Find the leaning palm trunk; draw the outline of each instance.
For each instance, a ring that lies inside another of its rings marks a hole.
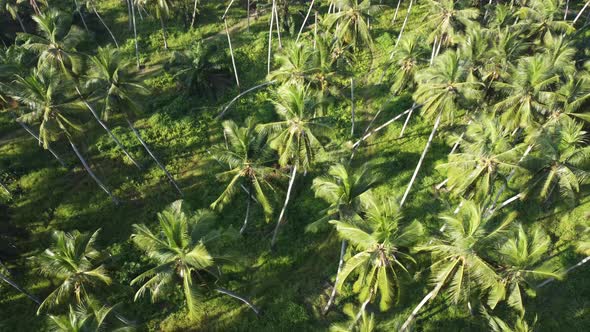
[[[581,16],[582,14],[585,10],[590,4],[590,1],[587,1],[583,8],[580,11],[573,21],[572,24],[573,26]]]
[[[276,243],[278,232],[284,216],[290,197],[294,181],[296,176],[297,166],[298,165],[294,165],[292,169],[291,176],[289,183],[287,192],[284,204],[281,211],[276,225],[274,231],[273,236],[271,242],[271,247],[274,247]]]
[[[251,194],[252,190],[252,184],[250,181],[249,186],[249,190],[247,190],[248,195],[247,200],[246,214],[244,222],[239,232],[241,235],[243,234],[248,224],[248,222],[250,211],[251,202],[252,198]]]
[[[238,89],[240,89],[240,84],[235,59],[232,45],[228,27],[227,22],[224,18],[224,24],[227,36],[230,52],[232,64],[235,76],[236,82]]]
[[[198,0],[195,0],[194,3],[192,17],[190,27],[191,30],[194,26],[194,24],[196,16],[197,8],[198,4]]]
[[[0,188],[1,188],[6,192],[8,196],[12,196],[11,192],[10,191],[4,183],[0,180]]]
[[[165,50],[168,50],[167,34],[166,27],[164,20],[161,14],[160,17],[160,21],[163,37],[164,46]]]
[[[132,11],[131,9],[132,3],[131,1],[133,0],[126,0],[127,7],[128,11],[128,29],[131,30],[132,30],[133,25],[132,24]]]
[[[425,304],[430,300],[435,297],[442,287],[444,283],[440,282],[436,286],[433,290],[426,295],[411,313],[400,329],[401,332],[407,331],[410,325],[417,315],[418,313]]]
[[[409,113],[408,113],[405,121],[403,125],[402,129],[400,133],[399,138],[402,138],[404,134],[410,119],[413,113],[413,111],[416,106],[416,104],[414,103],[411,108]]]
[[[76,10],[78,13],[80,17],[84,27],[86,31],[89,31],[88,27],[85,20],[80,8],[79,4],[78,4],[77,0],[74,0],[74,5],[75,3]]]
[[[326,305],[323,310],[323,314],[325,315],[329,310],[331,306],[334,301],[336,294],[336,286],[338,283],[343,265],[344,261],[344,255],[346,251],[347,245],[347,241],[343,240],[341,244],[340,256],[339,261],[337,272],[333,288],[329,299]]]
[[[119,46],[118,42],[113,33],[106,23],[104,21],[102,18],[102,17],[98,12],[94,4],[92,2],[91,6],[93,11],[101,23],[105,28],[108,32],[115,44],[118,49],[119,47]]]
[[[224,116],[224,115],[231,106],[240,98],[246,94],[260,88],[276,83],[276,80],[273,80],[266,82],[253,87],[248,89],[245,91],[239,94],[230,101],[217,116],[216,119],[219,119]]]
[[[417,166],[414,172],[406,190],[400,202],[400,207],[402,207],[406,200],[413,184],[417,176],[422,164],[431,144],[440,123],[442,116],[442,111],[437,117],[431,133],[429,137],[428,141],[423,151]]]
[[[139,51],[137,37],[136,19],[135,14],[135,6],[133,2],[133,0],[129,0],[129,1],[131,8],[132,17],[132,21],[134,36],[134,40],[136,59],[136,64],[138,70],[140,67]]]
[[[110,190],[106,187],[94,173],[88,165],[86,161],[78,150],[74,143],[70,140],[69,141],[69,142],[73,150],[83,165],[86,171],[99,186],[106,193],[107,193],[114,203],[117,204],[119,203],[118,199],[114,196]]]
[[[282,49],[282,45],[280,27],[280,18],[278,14],[277,6],[275,4],[274,10],[275,20],[277,33],[278,39],[279,49]]]
[[[39,299],[29,293],[12,280],[6,276],[4,274],[0,273],[0,280],[1,280],[7,283],[14,288],[26,296],[33,301],[38,305],[42,304],[41,303]]]
[[[239,300],[246,304],[249,308],[250,308],[258,315],[260,312],[258,308],[252,303],[247,299],[233,292],[223,288],[215,288],[215,291],[229,296]]]
[[[590,261],[590,256],[587,256],[576,264],[572,266],[565,270],[562,274],[562,276],[564,276],[573,270],[576,269]],[[535,287],[537,288],[541,288],[555,280],[555,278],[551,278],[547,279]]]
[[[395,10],[394,15],[391,22],[392,26],[394,24],[397,17],[398,12],[401,2],[401,0],[398,0],[398,2]]]
[[[82,95],[78,87],[76,85],[76,90],[78,94],[82,101],[85,105],[90,111],[96,120],[105,130],[111,137],[116,144],[132,162],[139,170],[141,167],[129,153],[118,139],[101,119],[94,109],[85,99]]]
[[[386,127],[392,123],[396,121],[404,115],[409,113],[411,111],[417,107],[413,107],[396,116],[380,126],[372,130],[364,135],[363,137],[353,144],[353,148],[354,148],[358,147],[361,143],[369,137]]]
[[[268,53],[267,64],[267,74],[270,74],[271,63],[271,59],[272,39],[272,34],[274,19],[274,12],[275,0],[273,0],[271,12],[270,24],[269,33]]]
[[[489,208],[488,207],[488,211],[493,211],[497,202],[507,187],[508,182],[512,179],[516,172],[516,168],[513,168],[507,177],[505,182],[496,195]],[[526,157],[529,154],[533,147],[533,145],[529,145],[519,160],[520,164]]]
[[[18,22],[21,28],[24,33],[27,33],[27,31],[23,23],[22,19],[18,13],[15,13],[15,18]]]
[[[354,90],[354,78],[351,78],[351,137],[355,136],[354,135],[355,123],[355,109]]]
[[[410,3],[401,29],[397,39],[396,42],[395,46],[397,46],[399,42],[400,41],[405,28],[408,20],[408,18],[411,12],[411,9],[413,4],[413,0],[410,0]]]
[[[310,4],[309,8],[302,24],[297,36],[296,41],[297,43],[308,19],[311,11],[313,7],[315,0],[312,0]]]
[[[40,141],[40,140],[39,136],[34,133],[32,129],[28,127],[25,123],[18,121],[16,122],[26,131],[38,141]],[[60,164],[61,166],[66,167],[66,164],[52,148],[48,146],[47,149],[54,157]]]
[[[167,170],[160,162],[152,152],[147,145],[142,139],[140,135],[133,125],[129,119],[126,119],[127,122],[129,126],[138,140],[142,145],[146,151],[162,170],[166,175],[169,180],[173,185],[180,195],[182,197],[183,197],[183,193],[176,182],[172,176]]]

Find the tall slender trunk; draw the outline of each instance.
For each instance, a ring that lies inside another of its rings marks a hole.
[[[215,291],[229,296],[239,300],[243,302],[244,303],[258,315],[259,315],[260,311],[252,302],[245,298],[233,292],[223,288],[215,288]]]
[[[12,194],[6,185],[0,180],[0,188],[1,188],[6,192],[8,196],[12,196]]]
[[[280,28],[280,18],[278,14],[277,6],[275,4],[274,8],[274,12],[276,27],[278,39],[279,47],[279,49],[282,49],[282,44]]]
[[[272,39],[272,34],[274,19],[274,12],[275,0],[273,0],[271,12],[270,24],[269,33],[268,53],[267,66],[267,74],[270,74],[271,63],[271,59]]]
[[[136,58],[136,63],[137,69],[140,69],[140,65],[139,52],[137,37],[136,21],[135,12],[135,6],[133,2],[135,0],[129,0],[131,8],[132,18],[132,22],[134,37],[134,42]]]
[[[101,23],[105,28],[108,32],[115,44],[118,49],[119,47],[119,46],[118,42],[113,33],[106,23],[104,21],[102,18],[102,17],[98,12],[94,4],[92,2],[92,7],[93,11]]]
[[[311,11],[313,7],[315,0],[312,0],[309,7],[306,15],[299,31],[296,40],[297,43],[299,39],[302,32],[304,28]]]
[[[590,256],[587,256],[576,264],[566,269],[562,274],[563,276],[567,274],[573,270],[576,269],[590,261]],[[554,278],[551,278],[547,279],[535,287],[537,288],[541,288],[555,280]]]
[[[404,122],[402,129],[400,133],[399,138],[402,138],[404,134],[410,119],[413,113],[414,108],[415,106],[415,102],[412,108],[411,108],[409,113],[408,113],[405,121]]]
[[[38,141],[40,141],[40,140],[39,136],[35,134],[33,130],[24,123],[19,121],[16,122],[26,131]],[[54,157],[60,164],[61,166],[66,167],[66,164],[52,148],[48,146],[47,149]]]
[[[438,292],[439,292],[443,285],[443,283],[438,283],[434,289],[426,295],[411,313],[409,317],[407,319],[403,324],[400,330],[402,332],[407,331],[410,325],[417,315],[418,313],[425,304],[430,300],[435,297]]]
[[[156,157],[149,148],[147,144],[144,142],[139,133],[128,118],[126,118],[126,120],[129,126],[138,140],[142,145],[146,151],[164,173],[180,195],[182,197],[184,196],[183,193],[174,179],[171,175],[163,165]]]
[[[584,6],[580,11],[573,21],[572,24],[573,26],[581,16],[585,9],[590,5],[590,1],[587,1]]]
[[[318,15],[318,11],[315,11],[314,26],[314,40],[313,44],[314,46],[314,50],[316,49],[317,45],[317,39]]]
[[[162,31],[164,46],[165,50],[168,50],[167,35],[166,26],[162,15],[159,16]]]
[[[1,280],[7,283],[14,288],[26,296],[33,301],[38,305],[40,305],[41,301],[37,298],[18,285],[18,284],[2,273],[0,273],[0,280]]]
[[[294,181],[296,176],[297,166],[298,165],[294,165],[292,169],[291,176],[288,187],[288,189],[285,200],[284,204],[281,211],[276,225],[274,231],[273,236],[271,242],[271,247],[274,247],[276,243],[277,239],[278,232],[284,216],[290,197]]]
[[[351,137],[354,137],[355,121],[355,110],[354,91],[354,78],[351,78]]]
[[[247,31],[250,32],[250,0],[247,0]]]
[[[228,27],[227,24],[227,22],[224,18],[224,24],[227,36],[230,52],[232,63],[233,68],[235,76],[236,82],[238,89],[240,89],[240,85],[239,80],[238,73],[235,61],[232,45]]]
[[[231,0],[227,7],[226,6],[226,11],[225,9],[223,16],[222,14],[222,19],[226,20],[225,19],[227,14],[230,8],[234,2],[236,0]]]
[[[343,265],[344,265],[344,256],[346,251],[347,245],[347,241],[343,240],[341,244],[340,254],[337,272],[333,288],[331,294],[327,303],[322,312],[325,315],[329,310],[335,298],[337,290],[336,291],[336,286],[338,283]]]
[[[369,137],[396,121],[404,115],[408,113],[412,110],[416,108],[414,107],[413,107],[401,113],[396,116],[380,126],[372,130],[368,133],[363,136],[363,137],[353,144],[353,148],[358,146],[365,140]]]
[[[490,211],[494,209],[497,202],[507,187],[507,183],[512,179],[516,172],[516,169],[512,169],[508,176],[507,175],[506,181],[500,189],[496,195],[489,208],[487,209]],[[521,163],[531,151],[533,147],[533,145],[529,145],[519,160],[519,163]]]
[[[88,165],[86,161],[79,151],[78,150],[75,144],[70,140],[69,141],[69,142],[73,150],[81,162],[87,172],[103,191],[108,194],[112,201],[116,204],[120,203],[119,202],[118,200],[112,193],[100,180],[94,173]]]
[[[396,42],[395,46],[397,46],[402,36],[404,30],[406,26],[408,18],[411,12],[411,9],[413,4],[413,0],[410,0],[410,3],[401,29],[397,39]]]
[[[197,8],[198,4],[198,0],[194,0],[194,3],[192,17],[190,27],[190,29],[193,29],[196,16]]]
[[[252,184],[250,180],[249,185],[249,189],[248,191],[246,213],[244,222],[239,232],[241,235],[243,234],[248,224],[248,222],[250,211],[251,202],[252,198],[251,194],[252,190]]]
[[[133,26],[132,21],[132,8],[131,10],[132,2],[134,0],[126,0],[127,7],[128,11],[128,29],[131,30],[132,30]]]
[[[77,0],[74,0],[74,5],[75,3],[76,10],[78,13],[80,17],[84,27],[86,31],[89,31],[88,27],[85,20],[80,8],[79,4],[78,4]]]
[[[362,304],[357,314],[352,322],[349,326],[349,331],[353,331],[354,327],[362,316],[366,309],[366,307],[371,300],[373,296],[375,290],[373,286],[371,289],[367,298]]]
[[[406,190],[400,202],[400,208],[404,205],[412,186],[416,178],[424,160],[426,155],[435,135],[441,120],[442,116],[442,112],[440,112],[435,121],[432,131],[430,135],[427,143],[423,151],[417,166],[414,172]]]
[[[240,98],[246,94],[260,88],[276,83],[276,80],[272,80],[267,82],[266,82],[253,87],[246,90],[246,91],[242,92],[232,99],[223,109],[216,117],[216,119],[219,119],[224,116],[224,115],[231,106]]]
[[[397,17],[398,12],[401,2],[401,0],[398,0],[398,2],[395,10],[394,15],[391,22],[392,26],[394,24]]]
[[[138,169],[141,169],[141,166],[137,162],[128,152],[122,144],[118,139],[101,119],[92,106],[88,103],[79,90],[78,86],[74,87],[82,101],[92,114],[96,120],[110,136],[116,144]]]
[[[27,31],[23,23],[22,19],[18,13],[16,11],[15,13],[15,17],[19,24],[21,28],[24,33],[27,33]]]

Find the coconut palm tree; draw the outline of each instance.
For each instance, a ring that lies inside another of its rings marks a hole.
[[[23,47],[39,53],[38,66],[59,69],[72,84],[76,92],[86,107],[92,114],[96,120],[109,135],[116,144],[131,161],[136,167],[141,168],[138,164],[104,122],[100,118],[98,114],[83,95],[80,89],[78,79],[81,69],[81,59],[74,48],[81,42],[84,35],[82,31],[75,26],[71,25],[71,18],[63,13],[53,9],[49,9],[45,14],[32,16],[37,25],[40,35],[24,34],[20,34],[18,38],[25,41]]]
[[[590,155],[590,147],[586,146],[586,133],[581,124],[570,118],[564,118],[558,123],[538,132],[535,136],[536,152],[528,156],[523,163],[525,167],[529,168],[534,174],[525,192],[537,191],[539,198],[546,201],[556,194],[568,204],[574,204],[582,184],[586,183],[590,175],[590,166],[588,162]]]
[[[391,60],[386,64],[387,68],[394,66],[393,83],[390,90],[395,94],[397,94],[406,89],[413,90],[415,86],[415,76],[418,71],[420,64],[424,62],[427,53],[425,48],[423,46],[423,40],[417,35],[406,35],[401,41],[399,45],[392,52]]]
[[[63,81],[58,73],[51,69],[34,69],[31,75],[25,77],[17,76],[11,88],[11,97],[26,109],[25,113],[16,121],[28,123],[40,123],[38,136],[39,142],[45,149],[49,149],[50,143],[56,140],[61,136],[65,136],[74,151],[88,173],[93,179],[111,198],[114,202],[118,202],[112,193],[93,172],[79,151],[73,140],[75,133],[83,129],[74,121],[73,116],[83,107],[75,97],[67,95],[69,80]]]
[[[530,56],[519,60],[517,66],[512,69],[509,78],[509,82],[495,82],[494,87],[498,90],[503,92],[505,97],[498,102],[494,106],[495,111],[500,112],[503,123],[506,127],[512,130],[517,128],[530,126],[536,123],[543,123],[548,113],[548,101],[553,97],[552,84],[558,82],[559,77],[552,72],[551,67],[546,58],[540,55]]]
[[[47,296],[38,309],[38,314],[60,303],[67,303],[67,299],[74,298],[76,305],[88,302],[91,289],[97,286],[111,284],[111,280],[104,266],[96,263],[102,254],[94,247],[100,229],[92,233],[81,233],[76,230],[70,233],[59,231],[53,233],[53,244],[41,254],[35,257],[34,260],[38,268],[39,273],[59,282],[59,286]]]
[[[207,246],[214,245],[213,241],[227,234],[219,230],[210,231],[213,214],[203,209],[193,213],[183,201],[179,200],[173,203],[158,215],[160,227],[160,232],[154,234],[145,224],[133,225],[134,231],[132,239],[136,246],[145,252],[149,258],[155,262],[157,266],[144,272],[131,281],[132,285],[141,283],[142,285],[135,294],[135,300],[144,295],[146,291],[150,291],[152,301],[157,300],[177,282],[177,276],[182,283],[182,288],[190,316],[196,313],[198,290],[193,279],[197,277],[201,283],[205,281],[203,272],[215,276],[215,258],[209,253]],[[220,288],[215,288],[216,291],[241,300],[258,314],[258,309],[249,301],[230,291]]]
[[[426,11],[428,11],[427,18],[427,22],[431,29],[429,40],[433,40],[437,37],[438,44],[432,46],[443,45],[446,47],[455,44],[459,41],[458,36],[465,28],[470,27],[479,16],[479,11],[475,8],[462,8],[462,3],[454,0],[442,0],[438,1],[432,0],[428,0],[424,5]]]
[[[358,218],[364,201],[369,197],[371,188],[377,183],[378,177],[368,163],[364,164],[357,169],[345,164],[338,163],[330,167],[328,172],[328,176],[321,176],[314,179],[312,187],[316,197],[321,198],[330,204],[326,211],[325,217],[321,218],[317,221],[307,226],[306,231],[315,231],[329,220],[333,218],[340,221],[349,223]],[[339,282],[340,274],[343,264],[343,260],[347,245],[347,239],[344,238],[341,245],[340,255],[335,284]],[[335,297],[337,287],[335,286],[332,292],[327,304],[324,309],[324,314],[328,311]]]
[[[418,242],[423,232],[422,225],[416,221],[403,225],[399,207],[393,199],[381,201],[370,200],[365,211],[367,217],[363,222],[351,223],[344,221],[331,221],[335,226],[340,236],[350,242],[354,249],[355,254],[347,260],[336,286],[339,290],[351,275],[357,275],[358,279],[354,284],[353,291],[358,294],[360,303],[372,301],[380,296],[380,310],[387,310],[399,295],[400,287],[398,275],[404,272],[408,272],[407,265],[416,261],[410,256],[410,251]]]
[[[334,29],[334,37],[343,45],[350,46],[354,49],[357,49],[364,45],[373,50],[373,42],[368,24],[368,21],[380,10],[380,6],[371,5],[371,0],[335,0],[335,4],[340,10],[328,15],[323,22],[329,31]]]
[[[463,201],[457,213],[441,215],[441,219],[445,221],[447,226],[442,238],[436,238],[427,244],[418,248],[418,250],[431,253],[434,262],[431,266],[433,289],[424,297],[401,327],[401,331],[407,331],[420,309],[439,294],[446,287],[445,291],[450,297],[453,303],[466,302],[471,311],[471,299],[487,293],[496,287],[500,279],[492,264],[486,259],[515,217],[512,213],[499,221],[492,217],[483,216],[484,209],[473,201]]]
[[[516,228],[514,234],[508,235],[506,241],[501,244],[497,252],[493,252],[493,259],[497,262],[499,273],[501,280],[490,292],[487,303],[493,310],[498,302],[505,300],[509,306],[516,310],[518,314],[524,315],[525,309],[524,301],[526,293],[530,296],[536,296],[535,288],[536,284],[532,282],[537,278],[561,278],[552,266],[545,264],[551,243],[550,238],[543,232],[541,228],[537,227],[527,232],[520,223]]]
[[[291,167],[291,173],[285,201],[277,222],[271,243],[273,247],[276,242],[279,228],[283,220],[298,169],[307,172],[310,168],[318,149],[323,149],[323,144],[318,138],[328,136],[331,130],[326,122],[326,118],[316,117],[314,109],[317,105],[307,89],[301,85],[286,84],[280,87],[277,92],[277,97],[275,101],[275,110],[281,120],[259,125],[259,129],[262,133],[271,135],[270,147],[278,151],[279,157],[279,164],[284,167]]]
[[[287,43],[275,57],[275,60],[280,67],[272,71],[268,78],[270,80],[276,80],[280,83],[304,84],[307,80],[307,76],[313,72],[312,61],[312,56],[313,54],[309,47],[303,43]]]
[[[490,315],[482,306],[481,312],[483,317],[487,320],[489,328],[493,332],[532,332],[534,331],[533,327],[536,323],[536,318],[530,326],[527,322],[524,314],[518,315],[515,320],[514,325],[510,325],[504,320],[496,316]]]
[[[562,10],[561,6],[563,1],[557,0],[532,0],[528,2],[526,6],[522,6],[518,11],[518,13],[523,20],[519,24],[528,30],[531,36],[543,36],[547,32],[560,32],[565,33],[574,31],[574,29],[568,22],[561,19]]]
[[[223,122],[224,135],[227,139],[227,144],[221,144],[214,146],[211,150],[212,155],[222,164],[227,164],[230,169],[219,174],[219,178],[229,179],[229,183],[221,194],[211,205],[211,209],[221,209],[234,197],[239,186],[244,186],[247,190],[245,222],[240,230],[240,235],[244,232],[248,222],[251,202],[254,196],[262,206],[266,221],[269,222],[272,215],[273,209],[267,197],[267,190],[275,191],[269,178],[276,173],[274,169],[265,165],[272,159],[266,147],[267,139],[265,135],[256,132],[256,121],[252,118],[247,118],[245,127],[238,127],[234,121],[229,120]]]
[[[126,326],[120,327],[114,327],[106,320],[114,314],[115,307],[103,305],[102,307],[97,301],[91,300],[86,303],[79,304],[75,306],[69,305],[69,309],[66,315],[49,315],[51,331],[58,332],[96,332],[103,331],[108,328],[109,331],[119,332],[128,331],[134,331],[131,327]]]
[[[89,79],[86,84],[89,89],[95,91],[95,96],[102,100],[104,107],[102,114],[102,118],[108,122],[111,113],[119,113],[123,115],[128,125],[138,140],[142,145],[146,151],[164,173],[181,196],[184,194],[172,176],[165,167],[154,154],[134,126],[130,119],[141,112],[141,107],[137,101],[141,97],[146,95],[149,91],[146,87],[141,84],[142,80],[138,73],[133,70],[131,64],[123,60],[121,53],[117,49],[99,47],[96,55],[90,58],[93,65],[90,69],[89,74]]]
[[[518,158],[521,152],[511,144],[513,140],[508,131],[500,124],[498,119],[487,116],[480,116],[476,121],[468,126],[461,142],[462,152],[450,154],[446,163],[438,165],[437,168],[447,170],[448,181],[447,185],[454,195],[461,196],[475,193],[475,201],[482,202],[488,199],[494,189],[494,184],[499,180],[505,180],[510,172],[517,168]]]
[[[480,85],[479,83],[467,80],[468,72],[464,66],[460,58],[460,54],[454,51],[447,51],[435,59],[433,65],[420,71],[415,75],[418,82],[418,88],[413,97],[417,104],[422,104],[423,113],[427,119],[435,118],[433,128],[426,145],[408,186],[399,204],[403,206],[419,171],[428,150],[443,118],[448,119],[453,119],[456,113],[461,109],[461,105],[472,100],[477,99],[480,94],[478,89]]]

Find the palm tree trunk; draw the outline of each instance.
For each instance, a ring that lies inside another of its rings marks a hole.
[[[249,215],[250,211],[251,202],[252,198],[251,195],[252,189],[252,185],[250,181],[249,186],[249,190],[247,190],[248,194],[247,201],[246,214],[244,222],[239,232],[241,235],[243,234],[248,224]]]
[[[217,116],[216,119],[218,119],[222,118],[228,109],[240,98],[244,95],[250,92],[263,87],[276,83],[276,80],[273,80],[266,82],[253,87],[239,94],[230,101]]]
[[[193,29],[196,16],[198,1],[199,0],[194,0],[194,3],[192,17],[190,27],[190,29]]]
[[[310,4],[309,8],[303,22],[299,31],[296,39],[296,43],[297,43],[304,28],[311,11],[313,7],[315,0],[312,0]]]
[[[237,299],[241,301],[247,305],[249,307],[258,315],[259,315],[260,311],[252,302],[247,299],[235,293],[223,288],[215,288],[215,291],[229,296]]]
[[[142,145],[146,151],[150,156],[157,164],[159,167],[166,175],[169,180],[173,185],[180,195],[182,197],[184,196],[183,193],[174,179],[164,166],[156,157],[149,148],[145,142],[144,142],[139,133],[128,118],[126,118],[126,120],[129,126],[138,140]]]
[[[354,327],[362,316],[366,309],[366,307],[371,300],[374,293],[374,288],[372,288],[366,300],[364,301],[359,309],[359,311],[355,317],[353,321],[349,326],[349,331],[353,331]]]
[[[434,124],[433,128],[427,143],[423,151],[417,166],[413,174],[409,184],[400,202],[400,207],[402,207],[406,200],[413,184],[417,176],[425,157],[435,135],[441,120],[442,116],[442,111],[437,117]]]
[[[14,288],[26,296],[33,301],[38,305],[40,305],[41,301],[37,298],[29,293],[12,280],[6,276],[4,274],[0,273],[0,280],[1,280],[7,283]]]
[[[134,41],[136,58],[136,63],[137,69],[140,69],[140,64],[139,53],[137,37],[136,21],[135,12],[135,6],[133,2],[135,0],[129,0],[131,8],[132,17],[132,21],[134,37]]]
[[[119,47],[119,46],[118,42],[113,33],[106,23],[104,21],[101,16],[98,12],[96,8],[92,2],[92,7],[93,11],[99,20],[108,32],[115,44],[118,49]]]
[[[394,15],[391,22],[392,26],[394,24],[397,17],[398,12],[401,2],[401,0],[398,0],[398,1],[395,12],[394,11]]]
[[[279,46],[279,49],[282,49],[282,45],[280,27],[280,18],[278,14],[277,6],[275,4],[274,8],[275,20],[277,33]]]
[[[587,256],[576,264],[570,267],[564,271],[562,275],[564,276],[573,270],[576,269],[590,261],[590,256]],[[547,279],[538,285],[537,284],[536,288],[540,288],[543,287],[556,279],[552,278],[548,278],[550,279]]]
[[[247,0],[247,31],[250,32],[250,0]]]
[[[285,200],[284,204],[281,211],[276,225],[274,231],[273,236],[271,242],[271,247],[274,247],[276,243],[277,239],[278,232],[284,216],[290,197],[294,181],[296,176],[297,166],[298,165],[294,165],[292,169],[291,176],[288,187],[288,189]]]
[[[16,122],[26,131],[38,141],[40,141],[40,140],[39,136],[34,133],[32,129],[28,127],[25,123],[18,121]],[[52,148],[48,146],[47,150],[49,151],[60,164],[61,166],[66,167],[66,164]]]
[[[407,116],[401,131],[399,137],[397,138],[402,138],[406,129],[413,112],[415,105],[416,104],[414,104]]]
[[[274,12],[275,0],[273,0],[273,4],[272,5],[270,22],[269,35],[268,51],[267,68],[267,74],[270,74],[271,62],[271,58],[272,38],[272,34],[274,19]]]
[[[410,0],[410,3],[401,29],[396,42],[395,46],[397,46],[402,36],[404,30],[406,26],[408,18],[411,12],[411,9],[413,4],[413,0]]]
[[[164,46],[165,50],[168,50],[167,35],[167,33],[165,23],[163,18],[161,14],[160,17],[160,21],[163,37]]]
[[[119,203],[118,199],[114,196],[110,190],[102,183],[90,168],[86,162],[86,161],[80,153],[74,143],[70,140],[69,141],[69,142],[73,150],[83,165],[86,171],[99,186],[104,191],[108,194],[114,203],[117,204]]]
[[[84,27],[86,31],[90,31],[89,30],[83,15],[81,12],[80,7],[77,1],[78,0],[74,0],[74,5],[75,3],[76,10],[78,13],[80,17]]]
[[[573,21],[572,24],[573,26],[581,16],[585,9],[590,5],[590,1],[587,1],[584,6],[580,11]]]
[[[313,46],[314,44],[314,50],[316,50],[317,44],[317,39],[318,21],[318,11],[315,11],[314,28],[314,41]]]
[[[508,176],[507,175],[506,181],[500,189],[496,195],[489,208],[488,207],[488,211],[490,211],[494,209],[497,202],[507,187],[507,183],[512,179],[516,172],[516,169],[512,169]],[[519,160],[519,163],[521,163],[531,151],[533,147],[533,145],[529,145]]]
[[[418,313],[425,304],[430,300],[435,297],[438,292],[442,287],[443,283],[440,283],[436,285],[436,286],[433,290],[426,295],[411,313],[400,329],[401,332],[407,331],[410,325],[417,315]]]
[[[0,188],[1,188],[6,192],[8,196],[12,196],[12,194],[5,184],[0,180]]]
[[[227,24],[227,22],[224,18],[224,24],[227,36],[230,52],[232,63],[232,64],[234,71],[236,82],[239,91],[240,88],[240,84],[239,81],[238,72],[236,66],[233,50],[230,36]]]
[[[338,283],[344,261],[344,256],[346,251],[347,245],[347,241],[343,240],[341,244],[340,255],[337,272],[333,288],[329,299],[326,305],[323,310],[323,315],[325,315],[329,310],[331,306],[334,301],[336,294],[336,286]]]
[[[386,127],[414,109],[417,107],[413,107],[399,114],[385,123],[366,134],[363,137],[353,144],[353,148],[357,147],[358,146],[365,140],[372,135]]]
[[[488,15],[489,7],[491,6],[492,0],[489,0],[488,2],[488,6],[487,4],[483,19],[486,20],[486,19]]]
[[[227,14],[230,8],[235,0],[231,0],[227,7],[226,6],[226,11],[225,9],[223,16],[222,14],[222,19],[225,20]]]
[[[15,17],[19,24],[21,28],[24,33],[27,33],[27,31],[19,14],[17,13],[19,12],[15,12]]]
[[[126,0],[127,7],[128,11],[128,29],[131,30],[132,30],[132,12],[131,8],[132,4],[131,1],[133,0]]]
[[[78,94],[82,101],[85,105],[90,111],[96,120],[111,137],[116,144],[123,152],[132,162],[137,168],[141,170],[141,167],[129,153],[118,139],[101,119],[94,109],[85,99],[82,95],[78,87],[76,86],[76,90]]]
[[[351,137],[354,137],[355,121],[355,110],[354,91],[354,78],[351,78]]]

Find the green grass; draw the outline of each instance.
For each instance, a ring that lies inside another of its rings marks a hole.
[[[47,247],[53,229],[89,231],[102,228],[98,245],[111,255],[105,262],[116,282],[106,293],[110,303],[122,302],[121,312],[137,322],[140,330],[186,331],[198,330],[249,331],[325,331],[331,323],[347,319],[340,309],[346,304],[359,302],[349,293],[339,295],[336,307],[326,316],[320,315],[336,271],[339,245],[331,231],[315,234],[305,233],[305,226],[320,217],[325,204],[314,198],[310,187],[312,179],[330,167],[327,157],[321,155],[315,168],[297,181],[286,225],[282,228],[276,251],[271,252],[269,246],[273,223],[266,225],[259,207],[254,209],[250,227],[243,239],[225,245],[224,250],[236,262],[223,268],[222,285],[249,297],[264,312],[259,318],[239,302],[209,292],[204,294],[199,316],[193,320],[187,319],[180,292],[166,300],[153,304],[147,299],[132,302],[135,289],[129,286],[130,281],[145,269],[148,260],[130,243],[131,225],[138,223],[156,226],[156,214],[178,197],[164,175],[144,152],[121,118],[110,123],[115,133],[145,169],[141,172],[122,156],[105,132],[95,125],[83,141],[87,147],[82,150],[98,174],[123,202],[115,207],[87,175],[66,144],[57,144],[55,148],[68,161],[68,169],[61,167],[14,123],[6,114],[0,114],[0,169],[14,196],[0,198],[0,218],[9,231],[6,237],[17,245],[14,255],[6,261],[16,280],[40,298],[49,293],[49,281],[33,272],[29,258]],[[192,206],[204,209],[218,196],[223,186],[214,175],[222,169],[205,152],[211,145],[220,142],[221,124],[213,119],[222,105],[238,93],[233,87],[216,101],[183,94],[169,74],[161,72],[144,82],[154,90],[137,125],[143,137],[178,180]],[[401,197],[430,132],[430,122],[415,114],[404,138],[398,138],[403,122],[398,122],[372,137],[356,158],[357,162],[372,160],[385,179],[375,192],[383,197]],[[583,331],[590,325],[590,293],[588,269],[581,268],[567,277],[544,288],[528,304],[528,316],[537,318],[539,331]],[[248,87],[266,79],[267,16],[252,22],[251,32],[247,33],[242,23],[243,10],[235,8],[230,11],[228,26],[240,25],[232,35],[242,87]],[[432,186],[445,178],[434,166],[445,160],[450,148],[440,137],[434,142],[408,201],[406,218],[421,220],[431,231],[440,228],[437,214],[450,208],[433,194]],[[197,29],[187,32],[179,22],[169,22],[169,44],[172,50],[181,50],[204,38],[227,50],[221,15],[224,4],[207,4],[197,21]],[[35,315],[35,307],[30,301],[10,288],[0,285],[0,330],[23,331],[47,331],[47,317]],[[451,305],[441,296],[419,317],[421,331],[480,331],[484,328],[480,319],[469,316],[467,308]],[[588,202],[569,212],[547,217],[551,212],[523,204],[518,205],[521,222],[530,223],[538,219],[558,241],[557,248],[575,238],[574,224],[588,212]],[[407,276],[400,303],[388,312],[375,314],[381,328],[393,331],[428,290],[425,284],[427,273]],[[148,68],[160,65],[169,54],[163,50],[159,26],[153,18],[146,18],[138,23],[141,62]],[[99,9],[119,39],[122,50],[130,60],[135,58],[132,34],[127,27],[126,8],[118,1],[101,2]],[[388,87],[360,84],[357,108],[361,114],[357,137],[375,111],[387,100]],[[270,118],[269,91],[260,91],[241,99],[227,116],[240,121],[251,115]],[[374,27],[378,52],[385,58],[400,25],[388,26],[394,11],[388,8]],[[237,199],[219,214],[219,226],[239,228],[245,211],[244,202]],[[347,137],[350,118],[348,100],[343,98],[329,111],[337,116],[335,127],[340,137]],[[377,122],[382,123],[411,105],[410,96],[400,96]],[[331,156],[348,157],[347,139],[333,143]],[[581,258],[569,249],[555,257],[567,266]],[[92,29],[103,31],[97,20],[90,15],[88,22]],[[412,17],[407,28],[410,32],[423,23]],[[108,35],[101,33],[94,35],[99,44],[109,42]],[[354,70],[360,77],[368,69],[360,66]],[[83,52],[92,53],[94,45],[89,41]],[[280,204],[282,193],[274,199],[276,207]],[[345,83],[341,88],[348,93]]]

